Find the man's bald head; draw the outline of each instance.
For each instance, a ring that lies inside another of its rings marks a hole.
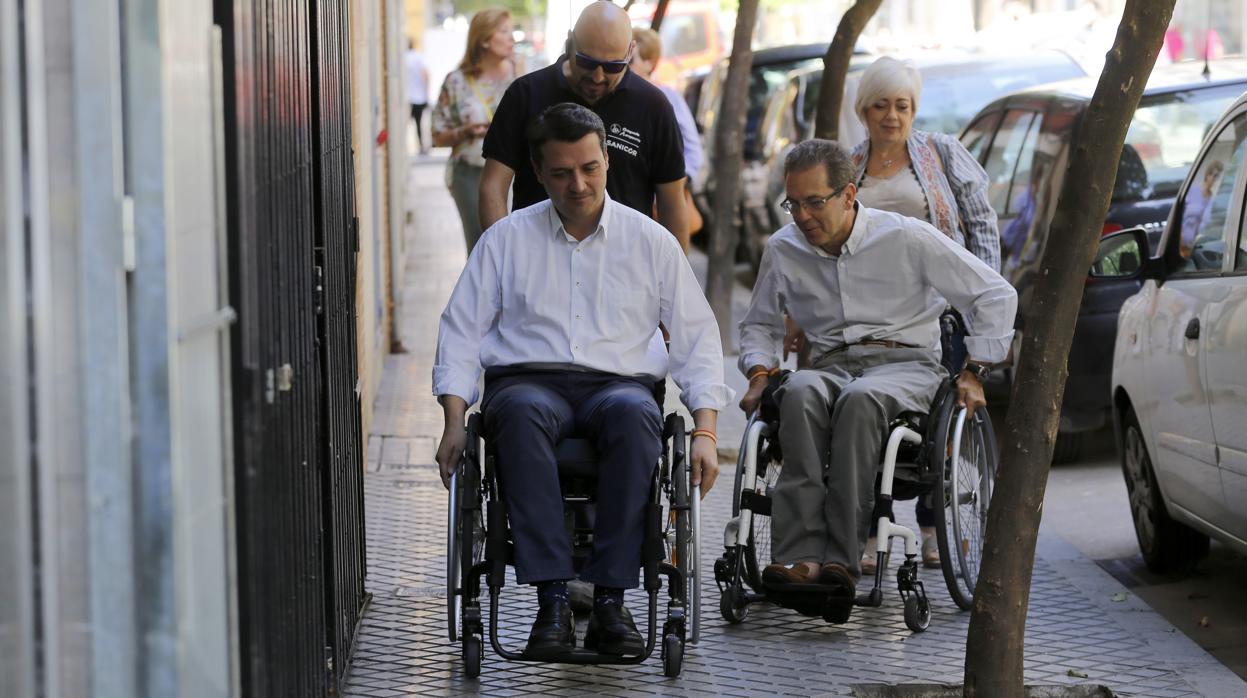
[[[612,2],[601,0],[589,5],[582,11],[569,37],[568,54],[564,72],[572,88],[588,103],[593,104],[616,89],[623,78],[624,72],[611,74],[594,65],[588,70],[576,59],[576,54],[596,62],[630,61],[633,48],[631,21],[627,13]]]
[[[573,30],[573,39],[578,50],[604,60],[617,60],[623,58],[632,41],[632,30],[630,18],[624,10],[612,2],[601,0],[589,5],[582,11]]]

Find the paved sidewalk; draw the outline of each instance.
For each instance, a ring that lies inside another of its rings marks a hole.
[[[851,622],[837,627],[768,605],[755,606],[743,625],[730,626],[719,618],[714,580],[704,579],[702,642],[686,651],[683,674],[677,679],[664,678],[658,657],[636,667],[587,667],[507,663],[487,649],[480,679],[465,678],[456,647],[447,641],[444,585],[446,497],[432,460],[441,427],[440,409],[430,395],[430,372],[438,318],[464,260],[464,249],[453,204],[441,184],[441,163],[427,160],[414,165],[410,195],[416,224],[408,230],[407,279],[399,328],[407,353],[388,357],[370,443],[365,483],[368,555],[367,586],[374,598],[366,614],[343,694],[364,697],[464,694],[505,695],[533,694],[794,695],[851,695],[855,684],[960,682],[969,614],[956,610],[937,570],[923,572],[934,611],[929,631],[914,635],[904,627],[899,600],[891,589],[880,609],[856,609]],[[1044,534],[1040,539],[1027,623],[1027,683],[1107,685],[1121,696],[1247,696],[1246,685],[1062,539]],[[732,474],[725,471],[703,507],[703,567],[708,570],[721,551],[722,531],[730,506]],[[501,625],[504,644],[522,646],[533,613],[532,592],[512,584],[504,588]],[[744,422],[732,414],[722,418],[723,441],[730,444]],[[634,611],[641,611],[641,593],[628,595]],[[729,378],[744,385],[729,356]],[[912,515],[912,507],[900,506],[902,523]],[[678,405],[673,390],[666,409]]]

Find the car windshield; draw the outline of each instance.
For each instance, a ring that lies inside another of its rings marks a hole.
[[[1137,110],[1129,128],[1118,169],[1113,195],[1114,204],[1175,197],[1209,130],[1229,105],[1243,90],[1242,83],[1182,91],[1144,99]]]
[[[1062,59],[1044,63],[1021,65],[1016,61],[963,64],[952,66],[924,76],[921,98],[913,127],[922,131],[957,134],[982,107],[1001,95],[1035,85],[1081,76],[1084,72],[1071,61]]]

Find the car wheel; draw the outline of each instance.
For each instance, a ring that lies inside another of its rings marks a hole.
[[[1141,430],[1133,410],[1125,414],[1121,460],[1137,539],[1146,565],[1151,572],[1159,573],[1171,571],[1187,572],[1209,552],[1208,537],[1169,517],[1159,489]]]
[[[1078,459],[1081,454],[1084,437],[1083,433],[1057,433],[1052,456],[1052,464],[1061,464],[1073,462]]]

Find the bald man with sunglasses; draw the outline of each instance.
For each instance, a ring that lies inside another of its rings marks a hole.
[[[536,177],[524,133],[529,123],[548,106],[566,102],[577,103],[594,111],[605,122],[609,163],[607,190],[612,199],[649,216],[657,208],[657,221],[682,240],[687,234],[688,221],[685,213],[683,143],[678,124],[669,102],[659,89],[627,69],[636,51],[629,16],[612,2],[594,2],[582,12],[565,45],[565,52],[555,64],[517,79],[502,97],[482,147],[486,161],[480,185],[480,217],[483,231],[508,214],[507,193],[512,190],[512,208],[516,211],[548,198]]]

